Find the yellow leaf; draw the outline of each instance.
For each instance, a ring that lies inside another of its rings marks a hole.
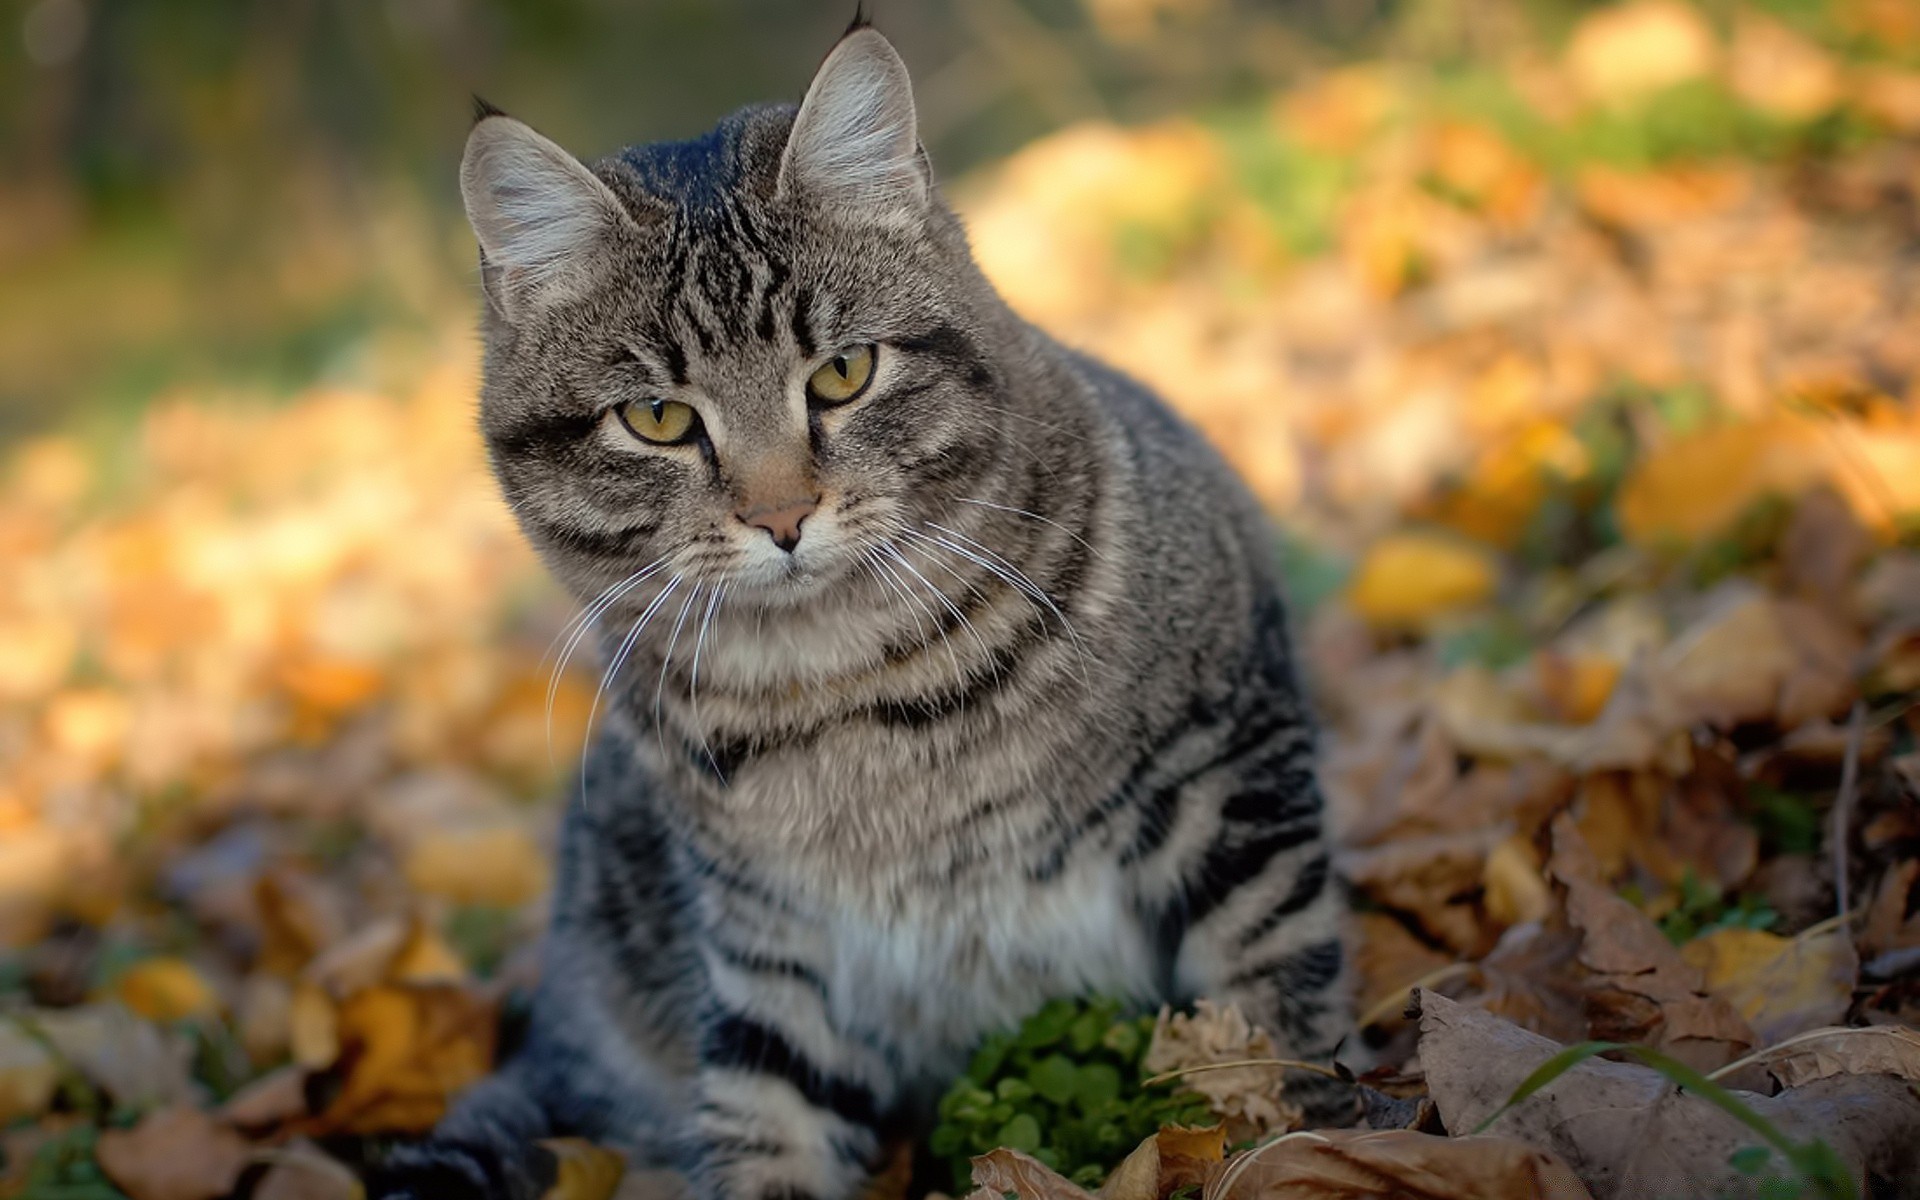
[[[150,1020],[168,1022],[218,1014],[222,1004],[214,990],[193,966],[181,959],[172,957],[156,957],[140,962],[123,973],[114,985],[114,995],[132,1011]]]
[[[1588,99],[1608,105],[1628,105],[1663,89],[1709,73],[1719,54],[1712,28],[1697,10],[1676,0],[1636,0],[1630,3],[1600,9],[1581,19],[1567,45],[1564,62],[1575,84]]]
[[[1796,493],[1821,476],[1822,456],[1816,433],[1807,423],[1787,418],[1719,426],[1676,438],[1644,458],[1623,483],[1615,505],[1622,531],[1629,540],[1650,545],[1670,541],[1692,542],[1724,531],[1758,499],[1773,493]]]
[[[1849,931],[1842,926],[1791,939],[1757,930],[1737,928],[1714,930],[1681,948],[1682,957],[1703,971],[1709,991],[1731,1002],[1764,1042],[1771,1043],[1817,1027],[1831,1025],[1844,1016],[1851,1000],[1858,966]]]
[[[559,1166],[555,1182],[543,1195],[542,1200],[609,1200],[625,1175],[626,1163],[621,1155],[579,1138],[546,1139],[539,1144],[554,1154]]]
[[[1373,545],[1362,561],[1349,588],[1348,599],[1356,611],[1374,625],[1385,627],[1417,627],[1437,616],[1483,602],[1493,593],[1498,577],[1490,554],[1454,538],[1418,533],[1390,535]]]
[[[325,1069],[338,1059],[341,1047],[337,1012],[333,1001],[319,985],[303,980],[296,987],[293,994],[289,1019],[289,1043],[294,1061],[310,1069]]]
[[[1812,119],[1838,105],[1843,89],[1838,65],[1828,53],[1776,20],[1745,12],[1738,21],[1730,62],[1730,81],[1734,91],[1747,103],[1787,122]]]
[[[1546,882],[1530,839],[1516,835],[1496,844],[1489,853],[1484,870],[1484,904],[1489,917],[1505,925],[1546,920],[1556,909],[1551,890]]]
[[[547,860],[523,829],[504,825],[486,828],[432,833],[415,843],[406,860],[406,876],[415,889],[463,903],[515,906],[533,899],[547,888]]]
[[[496,1018],[494,1005],[479,994],[451,986],[398,986],[382,984],[353,995],[338,1007],[338,1027],[346,1075],[340,1092],[319,1119],[320,1130],[354,1133],[419,1132],[431,1126],[445,1113],[448,1097],[483,1077],[492,1065]]]
[[[1611,696],[1622,672],[1622,665],[1612,658],[1591,654],[1543,651],[1535,657],[1535,668],[1545,706],[1555,717],[1572,724],[1586,724],[1598,716]]]
[[[416,922],[406,943],[388,969],[389,978],[394,982],[407,983],[459,982],[467,977],[467,965],[447,943],[423,923]]]

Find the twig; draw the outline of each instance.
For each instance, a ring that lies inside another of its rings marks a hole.
[[[1851,710],[1841,783],[1832,812],[1830,837],[1832,850],[1838,915],[1844,919],[1849,913],[1849,876],[1848,847],[1852,810],[1857,797],[1859,763],[1865,727],[1865,705],[1857,700]]]
[[[1195,1065],[1166,1072],[1146,1079],[1141,1086],[1148,1087],[1198,1073],[1236,1068],[1269,1066],[1303,1070],[1345,1082],[1346,1078],[1336,1070],[1316,1064],[1295,1060],[1275,1058],[1255,1058],[1249,1059]]]

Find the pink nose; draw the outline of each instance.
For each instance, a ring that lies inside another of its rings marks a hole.
[[[743,523],[765,530],[782,551],[791,552],[800,540],[802,522],[817,509],[818,498],[808,501],[740,510],[736,514]]]

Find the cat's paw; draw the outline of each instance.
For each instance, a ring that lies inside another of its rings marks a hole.
[[[527,1147],[524,1152],[508,1156],[491,1147],[440,1141],[431,1141],[397,1149],[383,1163],[365,1173],[366,1200],[538,1200],[557,1177],[557,1159],[543,1147]]]

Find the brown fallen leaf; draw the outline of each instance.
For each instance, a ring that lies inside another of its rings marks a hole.
[[[1583,935],[1578,960],[1591,974],[1587,980],[1588,1014],[1594,1036],[1609,1040],[1646,1041],[1702,1070],[1721,1065],[1757,1044],[1751,1029],[1726,1000],[1708,994],[1703,973],[1685,960],[1644,913],[1603,886],[1597,865],[1570,817],[1562,813],[1553,823],[1553,853],[1548,872],[1565,887],[1568,923]]]
[[[1556,926],[1528,923],[1509,928],[1486,958],[1477,965],[1482,990],[1479,1005],[1537,1034],[1564,1041],[1576,1041],[1587,1035],[1585,994],[1575,972],[1568,971],[1580,948],[1581,935]]]
[[[193,1048],[188,1040],[137,1018],[119,1004],[112,1002],[56,1011],[35,1011],[24,1015],[34,1032],[48,1040],[58,1055],[122,1106],[137,1109],[194,1101],[198,1096],[189,1071]]]
[[[1025,1153],[1003,1147],[971,1159],[971,1170],[976,1189],[966,1200],[998,1200],[1009,1192],[1020,1200],[1093,1200],[1092,1195]]]
[[[305,1139],[296,1139],[284,1147],[255,1152],[254,1160],[268,1162],[268,1168],[250,1193],[250,1200],[364,1200],[364,1188],[350,1169]]]
[[[1551,1153],[1511,1138],[1480,1136],[1449,1138],[1407,1130],[1349,1131],[1298,1131],[1230,1159],[1201,1193],[1204,1200],[1354,1200],[1384,1196],[1420,1197],[1424,1200],[1590,1200],[1590,1193],[1565,1163]]]
[[[1884,1074],[1920,1082],[1920,1032],[1900,1026],[1832,1027],[1810,1030],[1751,1055],[1728,1067],[1762,1067],[1784,1088],[1793,1088],[1834,1075]]]
[[[1730,1164],[1734,1151],[1761,1143],[1753,1130],[1708,1100],[1679,1089],[1656,1071],[1636,1064],[1590,1059],[1580,1062],[1522,1102],[1505,1108],[1517,1087],[1563,1047],[1488,1014],[1422,990],[1419,1050],[1431,1095],[1449,1131],[1475,1130],[1491,1119],[1487,1129],[1557,1154],[1588,1184],[1597,1200],[1637,1200],[1645,1196],[1744,1194],[1752,1180]],[[1920,1099],[1905,1081],[1880,1074],[1826,1077],[1773,1097],[1737,1091],[1733,1095],[1794,1142],[1826,1141],[1857,1180],[1870,1179],[1887,1190],[1867,1193],[1901,1198],[1920,1195],[1920,1142],[1910,1135],[1920,1124]]]
[[[310,1115],[307,1085],[313,1074],[295,1063],[265,1074],[240,1088],[218,1110],[222,1119],[240,1129],[252,1132],[264,1131]]]
[[[1281,1057],[1278,1047],[1270,1033],[1250,1023],[1236,1006],[1219,1006],[1205,999],[1197,1001],[1193,1015],[1162,1010],[1141,1068],[1151,1076],[1195,1067]],[[1247,1141],[1295,1128],[1302,1120],[1302,1111],[1285,1098],[1285,1070],[1272,1066],[1245,1066],[1193,1072],[1180,1078],[1180,1087],[1199,1094],[1225,1123],[1225,1136],[1232,1142]]]
[[[133,1200],[214,1200],[231,1192],[250,1159],[247,1142],[229,1127],[191,1107],[175,1106],[154,1111],[129,1130],[107,1130],[99,1136],[96,1153],[101,1169]]]
[[[1201,1187],[1223,1160],[1227,1139],[1223,1126],[1196,1128],[1168,1126],[1141,1142],[1108,1177],[1098,1193],[1100,1200],[1159,1200],[1182,1188]]]

